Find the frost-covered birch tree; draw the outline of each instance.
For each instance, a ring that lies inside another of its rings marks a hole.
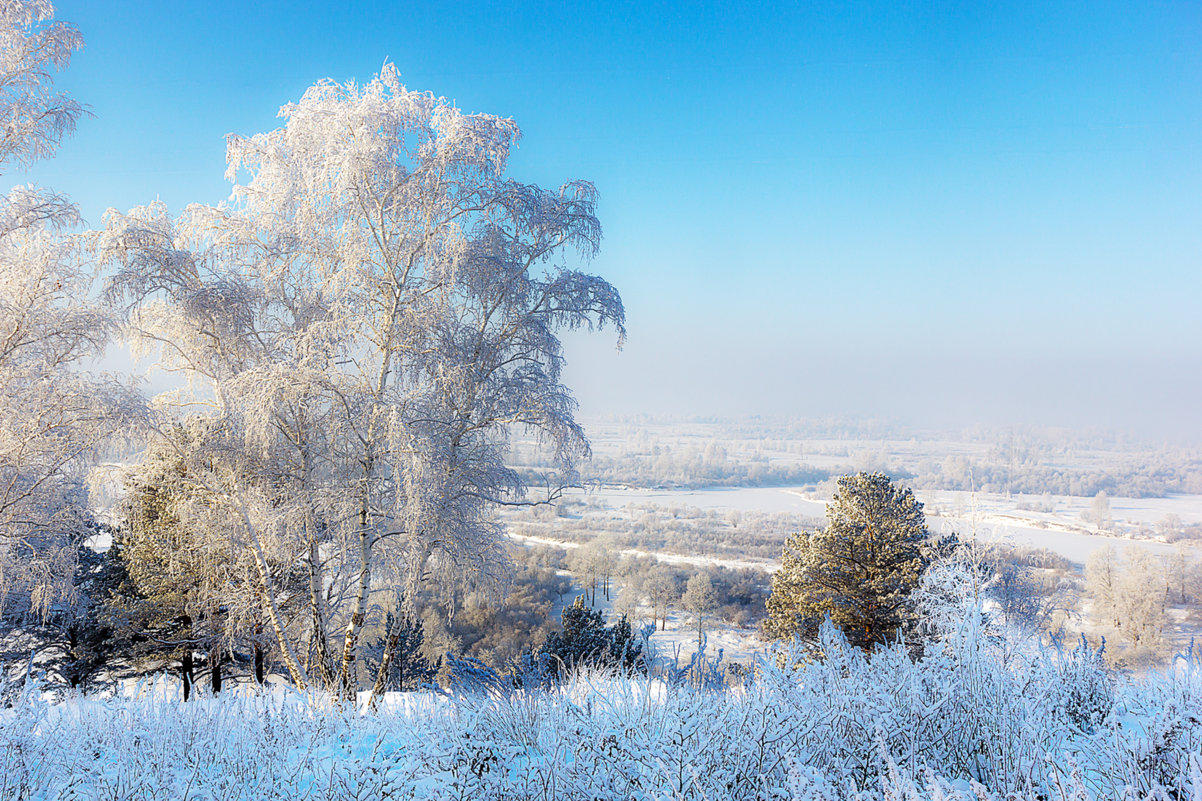
[[[461,576],[496,576],[506,560],[494,506],[524,501],[527,487],[505,463],[509,432],[516,426],[537,431],[554,454],[560,483],[573,480],[575,462],[589,450],[570,392],[560,381],[563,361],[559,330],[610,325],[624,338],[624,310],[611,284],[571,267],[571,259],[594,256],[600,240],[594,187],[577,180],[552,191],[506,178],[507,159],[520,134],[513,121],[485,114],[465,114],[444,99],[402,87],[394,66],[388,65],[367,85],[322,81],[280,112],[284,126],[264,134],[228,137],[228,178],[235,184],[230,202],[218,207],[191,206],[173,220],[160,203],[109,216],[94,245],[102,258],[116,266],[111,291],[129,302],[131,330],[145,347],[160,351],[162,366],[186,374],[190,388],[162,401],[169,415],[208,413],[240,448],[207,456],[206,470],[226,470],[240,481],[212,482],[211,490],[237,520],[256,560],[258,589],[294,682],[352,688],[361,629],[374,613],[373,592],[400,587],[409,600],[423,581],[451,587]],[[304,564],[310,576],[307,620],[287,620],[279,611],[281,590],[270,566],[273,559]]]
[[[29,612],[45,616],[70,587],[75,555],[88,521],[84,475],[99,446],[137,413],[137,398],[115,380],[92,377],[80,371],[80,365],[103,349],[111,328],[106,312],[88,301],[91,277],[69,232],[79,221],[77,210],[64,196],[32,186],[17,186],[0,199],[0,612]],[[53,90],[52,76],[83,43],[72,25],[53,20],[53,7],[46,1],[0,3],[0,169],[15,164],[25,166],[52,153],[59,139],[70,132],[84,111],[78,103]]]

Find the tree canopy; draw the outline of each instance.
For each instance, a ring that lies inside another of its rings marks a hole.
[[[0,197],[0,613],[47,617],[69,597],[80,544],[92,531],[84,476],[105,442],[139,416],[141,398],[113,377],[87,375],[80,367],[102,352],[114,327],[109,313],[89,297],[91,278],[72,231],[80,222],[77,208],[63,195],[31,185],[15,187]],[[83,41],[75,27],[53,19],[53,6],[44,0],[0,3],[0,172],[15,165],[26,167],[53,154],[60,140],[73,131],[85,108],[53,87],[53,72],[66,66]]]
[[[884,473],[860,473],[839,478],[833,499],[827,506],[827,527],[791,535],[784,546],[781,568],[773,577],[765,629],[772,637],[814,636],[824,617],[829,616],[855,646],[869,647],[894,639],[912,619],[909,599],[929,561],[928,548],[929,536],[921,506],[910,489],[899,488]]]
[[[203,413],[214,436],[187,449],[197,462],[187,472],[236,525],[255,558],[256,584],[292,679],[301,687],[333,677],[349,693],[360,639],[376,591],[398,586],[409,599],[423,581],[454,589],[464,577],[502,582],[506,560],[495,505],[523,502],[527,487],[504,460],[513,427],[536,431],[555,458],[561,482],[569,482],[589,443],[574,416],[575,400],[560,380],[563,361],[559,330],[610,325],[624,338],[624,309],[613,286],[568,264],[595,254],[601,237],[593,185],[574,180],[553,191],[505,177],[507,160],[520,132],[512,120],[485,114],[465,114],[444,99],[404,88],[393,65],[365,85],[321,81],[279,112],[286,122],[273,132],[228,138],[228,178],[235,183],[230,205],[189,207],[173,220],[161,203],[110,215],[91,243],[101,261],[113,267],[109,296],[126,304],[128,328],[142,348],[157,352],[163,367],[186,375],[188,390],[160,399],[162,438],[173,438],[172,421]],[[309,565],[310,618],[302,623],[284,616],[272,560]]]

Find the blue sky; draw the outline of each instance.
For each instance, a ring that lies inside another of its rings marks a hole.
[[[598,184],[606,241],[592,268],[618,285],[627,304],[631,337],[625,352],[615,356],[610,337],[569,337],[570,378],[586,413],[868,415],[921,423],[1026,422],[1098,425],[1149,432],[1202,434],[1202,313],[1202,5],[1195,3],[623,4],[118,2],[60,1],[59,16],[77,23],[88,44],[59,82],[95,112],[54,160],[36,166],[29,177],[72,195],[93,224],[107,207],[127,208],[158,197],[173,207],[225,198],[223,136],[274,128],[276,110],[321,77],[368,80],[386,58],[396,63],[407,86],[452,98],[464,109],[513,116],[525,133],[511,170],[517,178],[553,185],[576,176]]]

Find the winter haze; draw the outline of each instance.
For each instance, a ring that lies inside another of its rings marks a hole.
[[[1025,423],[1101,426],[1172,438],[1202,434],[1196,409],[1201,371],[1202,160],[1197,132],[1202,114],[1201,12],[1195,4],[1022,4],[1006,7],[744,4],[594,6],[359,3],[282,14],[274,4],[210,3],[196,7],[131,2],[111,6],[66,0],[58,12],[87,32],[87,46],[59,81],[96,114],[35,177],[71,195],[94,226],[108,206],[124,209],[159,196],[174,212],[189,202],[223,200],[224,135],[267,129],[278,106],[321,77],[365,79],[391,58],[408,86],[432,89],[465,109],[511,115],[524,129],[513,174],[551,186],[579,176],[597,184],[605,239],[593,268],[620,288],[630,314],[630,344],[615,357],[604,338],[569,339],[569,379],[587,413],[852,415],[926,424]]]

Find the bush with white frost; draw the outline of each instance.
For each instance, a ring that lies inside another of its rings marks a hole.
[[[1037,798],[1049,799],[1202,798],[1202,659],[1187,653],[1167,671],[1139,680],[1109,676],[1090,650],[1004,649],[974,626],[943,638],[916,659],[901,644],[866,652],[851,647],[829,624],[821,633],[822,661],[810,661],[793,645],[764,657],[754,678],[737,690],[722,691],[581,672],[559,690],[462,692],[451,698],[422,694],[392,695],[377,713],[362,713],[319,697],[288,693],[206,699],[187,705],[150,698],[105,700],[84,698],[55,706],[26,690],[0,716],[0,796],[7,799],[196,798],[730,799]]]

